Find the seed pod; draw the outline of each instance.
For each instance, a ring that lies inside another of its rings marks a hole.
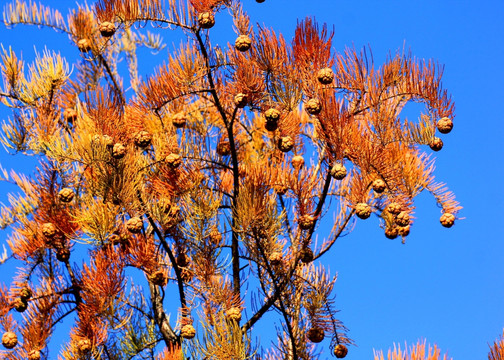
[[[373,181],[372,186],[373,190],[377,193],[379,194],[384,192],[386,188],[386,183],[381,179],[377,179]]]
[[[404,227],[409,225],[410,221],[410,217],[407,211],[402,211],[396,216],[395,221],[395,223],[401,227]]]
[[[209,239],[210,244],[216,246],[218,246],[222,241],[222,235],[217,226],[212,226],[210,230]]]
[[[117,143],[113,145],[112,152],[111,154],[113,158],[118,159],[119,159],[123,158],[126,154],[126,147],[121,143]]]
[[[78,39],[77,45],[78,49],[82,52],[89,52],[91,49],[91,43],[89,39],[80,39],[79,41]]]
[[[91,351],[92,347],[92,345],[90,339],[86,338],[82,338],[84,339],[80,339],[77,343],[77,347],[78,351],[82,354],[85,354]]]
[[[40,360],[41,358],[41,354],[39,350],[31,350],[28,354],[28,360]]]
[[[181,156],[177,154],[173,153],[172,153],[167,156],[166,155],[165,161],[168,165],[170,168],[174,169],[178,168],[181,164],[182,163]]]
[[[274,108],[269,108],[271,109],[266,110],[264,114],[264,116],[266,120],[265,127],[267,131],[275,131],[278,127],[278,120],[280,119],[280,115],[281,115],[280,111]]]
[[[337,180],[341,180],[345,178],[347,174],[347,170],[346,168],[343,164],[336,162],[333,166],[330,171],[330,175],[335,179]]]
[[[18,297],[14,299],[13,304],[13,308],[17,311],[22,313],[23,312],[27,309],[28,305],[27,301],[21,298],[22,297]]]
[[[231,149],[230,142],[227,140],[221,139],[217,145],[216,150],[217,154],[221,156],[227,156],[231,154]]]
[[[299,227],[303,230],[309,230],[313,225],[315,221],[314,217],[310,215],[306,214],[301,216],[300,216],[298,220]]]
[[[390,214],[397,215],[402,211],[402,208],[400,204],[396,202],[392,202],[387,206],[386,211],[388,211]]]
[[[441,150],[443,146],[443,142],[440,138],[436,137],[434,137],[430,143],[429,145],[432,150],[437,152]]]
[[[455,217],[453,214],[446,212],[445,214],[444,212],[440,218],[440,222],[442,225],[443,226],[449,228],[453,226],[455,221]]]
[[[209,29],[213,27],[215,24],[215,20],[214,15],[210,12],[203,12],[198,15],[198,22],[201,28],[205,29]]]
[[[235,42],[235,48],[240,51],[243,52],[244,52],[250,49],[252,41],[248,35],[242,35],[238,36]]]
[[[269,259],[270,263],[274,266],[281,264],[282,260],[283,257],[281,252],[275,251],[274,252],[273,251],[269,257]]]
[[[190,324],[185,324],[187,325],[182,326],[181,331],[181,336],[185,339],[193,339],[195,336],[196,332],[194,327]]]
[[[131,217],[126,223],[126,227],[128,231],[135,234],[141,232],[143,225],[143,221],[138,217]]]
[[[32,297],[32,293],[31,289],[25,286],[20,291],[19,295],[21,299],[25,300],[25,301],[30,299]]]
[[[317,74],[317,78],[320,83],[326,85],[330,84],[333,82],[334,78],[334,74],[332,69],[328,67],[322,69],[320,69]]]
[[[8,331],[4,333],[2,337],[2,343],[4,347],[8,349],[12,349],[17,345],[18,341],[17,336],[14,332]]]
[[[66,248],[58,248],[56,252],[56,257],[58,261],[62,262],[66,262],[69,260],[70,256],[70,250]]]
[[[239,93],[234,96],[234,103],[236,107],[240,108],[244,108],[247,104],[248,102],[248,98],[246,94],[242,93]]]
[[[116,31],[116,27],[115,27],[114,23],[106,21],[100,24],[99,29],[100,32],[103,37],[110,37],[114,35]]]
[[[322,108],[322,106],[319,100],[315,98],[311,98],[313,99],[309,99],[305,104],[305,109],[309,114],[313,115],[317,115],[321,112]]]
[[[143,130],[141,131],[140,131],[136,134],[134,139],[135,145],[136,145],[141,148],[144,148],[150,145],[152,140],[152,135],[148,132]]]
[[[167,283],[167,277],[164,271],[160,269],[155,271],[148,276],[149,280],[153,285],[165,287]]]
[[[334,349],[334,354],[336,357],[337,358],[345,358],[348,352],[348,350],[346,346],[341,344],[338,344]]]
[[[68,203],[71,202],[74,196],[74,193],[72,189],[68,188],[64,188],[59,191],[58,196],[59,200],[62,202]]]
[[[297,155],[293,157],[291,161],[292,165],[295,169],[299,169],[300,170],[304,165],[304,161],[305,163],[303,156]]]
[[[277,143],[279,150],[281,150],[283,152],[288,152],[294,147],[294,143],[293,139],[289,136],[284,136],[279,138]]]
[[[385,232],[385,236],[389,239],[393,239],[397,238],[398,234],[398,228],[395,226],[391,227],[386,227]]]
[[[72,124],[76,121],[77,117],[77,111],[73,108],[68,108],[64,110],[63,115],[63,116],[67,123]]]
[[[238,307],[230,307],[226,312],[226,318],[229,320],[238,322],[240,321],[242,317],[240,308]]]
[[[436,125],[439,132],[443,134],[447,134],[448,133],[452,130],[453,126],[453,122],[450,118],[446,117],[444,117],[438,120]]]
[[[366,203],[357,203],[355,207],[355,212],[357,216],[361,219],[366,219],[370,217],[372,211],[370,206]]]
[[[311,342],[315,343],[319,343],[323,340],[325,336],[324,331],[323,329],[317,326],[313,326],[315,327],[310,328],[307,333],[307,337]]]
[[[401,236],[405,236],[409,235],[410,231],[410,225],[409,225],[402,227],[403,226],[398,227],[398,235]]]
[[[303,263],[307,264],[313,261],[314,257],[314,256],[313,252],[311,248],[307,246],[302,249],[300,255],[300,259]]]
[[[50,239],[54,238],[57,232],[57,230],[54,224],[52,223],[46,223],[42,225],[42,229],[41,229],[44,236]]]
[[[185,126],[186,124],[186,117],[184,113],[182,112],[180,112],[172,116],[172,122],[173,126],[177,128],[181,128]]]

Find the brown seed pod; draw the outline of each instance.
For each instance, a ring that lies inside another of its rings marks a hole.
[[[118,159],[122,159],[126,154],[127,149],[126,148],[122,143],[115,143],[113,146],[111,155],[112,155],[113,158]]]
[[[394,226],[392,227],[386,227],[385,232],[385,236],[389,239],[393,239],[397,238],[399,232],[398,231],[398,227]]]
[[[128,231],[135,234],[141,232],[143,225],[143,221],[138,217],[131,217],[126,223],[126,227]]]
[[[56,251],[56,257],[58,261],[62,262],[66,262],[69,260],[70,256],[70,250],[66,248],[58,248]]]
[[[228,320],[235,321],[239,322],[241,320],[242,316],[241,311],[239,307],[230,307],[226,312],[226,317]]]
[[[435,151],[439,151],[441,150],[443,146],[443,142],[440,138],[436,137],[434,137],[430,143],[429,145],[432,150]]]
[[[270,263],[274,266],[281,264],[283,258],[283,254],[281,252],[275,251],[274,252],[273,251],[269,257],[269,259]]]
[[[408,213],[409,212],[403,211],[396,215],[395,222],[398,226],[403,227],[408,226],[410,222],[410,217]]]
[[[210,244],[217,246],[222,243],[222,235],[217,226],[212,226],[210,230],[209,239]]]
[[[313,326],[315,327],[310,328],[307,333],[306,335],[309,340],[314,343],[319,343],[324,339],[325,335],[324,330],[321,328],[317,326]]]
[[[82,339],[80,339],[77,343],[77,348],[80,353],[85,354],[91,351],[92,347],[92,343],[91,343],[90,339],[84,338]]]
[[[43,224],[41,229],[44,236],[50,239],[54,238],[57,232],[56,226],[52,223],[46,223],[44,224]]]
[[[231,154],[231,149],[230,142],[227,140],[221,139],[217,145],[216,150],[217,154],[221,156],[227,156]]]
[[[334,354],[336,357],[337,358],[345,358],[348,352],[348,350],[346,346],[342,344],[338,344],[334,349]]]
[[[190,324],[185,324],[187,325],[182,326],[181,331],[181,337],[183,337],[185,339],[193,339],[195,336],[196,332],[194,327]]]
[[[294,142],[291,136],[283,136],[278,139],[277,144],[280,151],[285,152],[289,152],[294,146]]]
[[[248,98],[246,94],[242,93],[239,93],[234,96],[234,103],[236,107],[240,108],[244,108],[247,104],[248,102]]]
[[[453,214],[446,212],[445,214],[444,212],[440,218],[440,222],[442,225],[443,226],[449,228],[453,226],[455,221],[455,217]]]
[[[359,217],[361,219],[366,219],[370,217],[372,211],[370,206],[366,203],[357,203],[355,207],[355,212],[358,218]]]
[[[187,121],[184,112],[179,112],[172,116],[172,122],[173,126],[177,128],[181,128],[185,126]]]
[[[2,337],[2,343],[4,347],[8,349],[12,349],[17,345],[18,341],[17,335],[14,332],[8,331],[4,333]]]
[[[80,52],[89,52],[91,49],[91,41],[88,39],[81,39],[77,41],[77,46]]]
[[[28,360],[40,360],[41,358],[41,354],[39,350],[31,350],[28,354]]]
[[[398,215],[402,210],[401,204],[400,204],[396,202],[392,202],[387,206],[386,211],[387,211],[391,214],[396,215]]]
[[[71,202],[74,197],[74,192],[72,189],[68,188],[64,188],[59,191],[58,196],[59,200],[62,202],[68,203]]]
[[[314,256],[313,252],[311,248],[307,246],[302,249],[300,255],[300,260],[304,263],[306,264],[312,262],[314,258]]]
[[[141,131],[140,131],[135,135],[134,140],[135,145],[136,145],[141,148],[144,148],[150,145],[152,140],[152,135],[148,132],[144,130],[143,130]]]
[[[337,180],[341,180],[345,178],[347,174],[347,170],[345,166],[342,164],[338,162],[336,162],[333,166],[330,171],[330,175],[335,179]]]
[[[235,42],[235,48],[240,51],[243,52],[244,52],[250,49],[252,42],[252,41],[248,35],[241,35],[239,36],[238,36]]]
[[[13,302],[13,308],[18,312],[23,312],[27,309],[28,305],[27,301],[23,299],[20,297],[16,297]]]
[[[162,287],[166,286],[167,282],[167,277],[164,271],[160,269],[159,269],[150,274],[149,274],[148,278],[151,283],[157,286],[162,286]]]
[[[114,23],[106,21],[100,24],[99,29],[100,32],[103,37],[110,37],[114,35],[116,31],[116,27],[115,27]]]
[[[305,109],[309,114],[313,115],[317,115],[321,112],[322,108],[322,106],[319,100],[315,98],[311,98],[313,99],[309,99],[305,104]]]
[[[438,120],[436,125],[439,132],[443,134],[447,134],[448,133],[452,130],[453,126],[453,122],[450,118],[446,117],[444,117]]]
[[[409,235],[410,231],[410,225],[409,225],[402,227],[403,226],[398,227],[398,235],[401,236],[405,236]]]
[[[375,192],[379,194],[384,192],[386,188],[386,184],[384,180],[380,179],[375,179],[372,184],[372,187]]]
[[[210,12],[203,12],[198,15],[198,22],[201,28],[205,29],[209,29],[213,27],[215,24],[215,20],[214,15]]]
[[[306,214],[301,216],[300,216],[298,220],[299,227],[303,230],[309,230],[313,225],[315,221],[315,219],[313,216]]]
[[[266,121],[265,126],[266,130],[271,131],[275,131],[278,127],[278,123],[281,114],[280,111],[274,108],[269,108],[271,109],[266,110],[264,114],[265,119]]]
[[[317,74],[317,78],[320,83],[324,85],[327,85],[332,83],[334,79],[334,74],[332,69],[328,67],[327,67],[319,70]]]
[[[305,161],[303,157],[304,156],[297,155],[293,157],[291,161],[292,165],[295,169],[301,169],[304,165]]]
[[[32,296],[32,292],[30,288],[25,286],[20,290],[19,295],[22,300],[29,300]]]
[[[181,156],[177,154],[173,153],[172,153],[167,156],[166,155],[165,161],[170,168],[174,169],[178,168],[181,164],[182,163]]]
[[[64,110],[63,115],[63,116],[67,123],[72,124],[77,120],[77,111],[73,108],[68,108]]]

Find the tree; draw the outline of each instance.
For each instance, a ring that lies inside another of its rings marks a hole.
[[[329,337],[331,352],[342,359],[352,343],[335,310],[333,288],[336,280],[318,260],[329,252],[338,238],[351,230],[352,223],[376,214],[385,237],[406,239],[411,227],[415,196],[427,189],[442,209],[441,224],[451,228],[460,209],[451,192],[433,178],[434,163],[424,145],[437,152],[444,146],[436,132],[447,134],[453,128],[454,106],[447,92],[441,88],[441,68],[436,62],[415,60],[408,52],[392,56],[377,69],[365,50],[346,49],[343,53],[334,53],[331,43],[334,33],[311,18],[299,22],[291,44],[271,29],[252,25],[240,2],[227,0],[159,1],[99,0],[93,7],[81,6],[64,18],[59,11],[18,0],[6,8],[7,25],[30,24],[51,27],[69,36],[80,52],[81,60],[71,66],[60,54],[45,50],[27,70],[12,49],[2,50],[3,86],[0,97],[14,112],[3,128],[3,144],[14,151],[34,154],[40,163],[33,177],[3,172],[4,178],[17,184],[24,194],[11,197],[10,205],[2,209],[1,226],[13,228],[8,241],[13,256],[22,265],[12,283],[0,289],[0,323],[4,331],[5,358],[39,358],[48,354],[47,345],[57,323],[65,318],[73,321],[61,354],[63,358],[129,359],[133,358],[190,359],[316,359],[321,349],[315,344]],[[162,50],[161,37],[142,28],[151,23],[161,32],[179,31],[183,40],[179,48],[145,80],[139,74],[136,51],[138,46]],[[210,43],[217,14],[228,8],[237,35],[235,43],[222,49]],[[278,342],[267,350],[259,349],[252,339],[270,312],[277,316]],[[425,103],[425,111],[416,122],[401,118],[401,111],[408,102]],[[331,230],[319,244],[314,239],[325,214],[335,214]],[[132,283],[131,274],[146,276],[145,290]],[[127,74],[119,65],[123,57],[127,63]],[[80,266],[73,257],[82,257]]]

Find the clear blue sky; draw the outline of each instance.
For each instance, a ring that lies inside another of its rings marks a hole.
[[[437,179],[448,184],[464,207],[459,216],[466,217],[450,229],[442,228],[438,221],[440,214],[433,198],[426,194],[418,198],[415,224],[405,246],[386,239],[378,228],[378,220],[358,221],[354,232],[338,241],[330,256],[325,258],[332,272],[338,272],[336,305],[341,311],[338,316],[350,330],[349,336],[359,345],[350,349],[348,359],[372,359],[373,349],[387,349],[395,343],[413,343],[422,338],[437,345],[456,360],[485,359],[488,352],[488,344],[501,334],[504,326],[504,219],[504,167],[504,116],[501,108],[504,95],[504,0],[465,1],[319,0],[267,0],[262,4],[247,0],[243,3],[254,21],[269,26],[291,38],[297,21],[309,15],[335,28],[334,49],[342,52],[346,46],[371,46],[376,65],[382,63],[387,53],[407,46],[417,58],[433,58],[445,65],[443,83],[455,100],[457,115],[453,131],[442,139],[446,146],[436,155]],[[61,50],[63,54],[78,55],[65,35],[30,27],[19,27],[8,31],[1,27],[0,42],[7,48],[10,44],[28,60],[33,57],[33,43],[40,51],[46,43],[49,49]],[[231,40],[233,36],[231,28],[222,15],[222,22],[213,30],[218,38]],[[142,61],[141,75],[151,74],[153,65],[167,57],[165,52],[147,61]],[[0,152],[0,162],[5,168],[18,167],[20,162]],[[70,2],[51,0],[43,2],[64,9]],[[5,187],[0,183],[0,200],[5,201]],[[7,113],[1,108],[0,117],[5,120]]]

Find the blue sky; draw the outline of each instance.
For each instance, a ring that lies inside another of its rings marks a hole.
[[[486,359],[489,344],[501,334],[504,326],[504,219],[503,161],[504,119],[501,108],[504,97],[504,1],[431,1],[317,0],[308,2],[303,0],[267,0],[262,4],[246,0],[244,6],[253,21],[271,27],[291,40],[298,19],[313,16],[321,23],[325,22],[335,28],[334,49],[340,53],[347,46],[358,48],[370,45],[377,66],[383,62],[387,54],[405,46],[418,58],[433,58],[445,65],[443,85],[452,95],[456,105],[455,129],[443,138],[445,146],[436,156],[436,178],[448,184],[464,207],[459,215],[465,218],[448,230],[439,225],[440,212],[431,196],[424,194],[417,199],[416,221],[406,244],[386,239],[379,228],[377,219],[357,222],[355,229],[349,236],[339,239],[331,254],[324,259],[333,273],[338,273],[336,306],[341,310],[339,317],[350,330],[349,334],[359,346],[350,348],[348,359],[372,359],[373,349],[387,349],[395,343],[412,343],[424,338],[430,343],[434,343],[456,360]],[[77,55],[66,36],[33,27],[18,27],[10,31],[0,26],[0,43],[22,52],[26,61],[33,57],[35,43],[40,51],[45,45],[73,57]],[[233,36],[230,23],[221,14],[222,20],[213,31],[217,39],[231,40]],[[151,74],[153,65],[167,57],[165,52],[148,60],[141,60],[141,75]],[[19,168],[19,160],[0,151],[0,163],[6,168]],[[43,2],[65,10],[70,2],[53,0]],[[7,188],[0,183],[0,199],[4,202]],[[0,116],[4,120],[8,113],[1,107]],[[9,282],[2,272],[1,280]],[[0,239],[5,239],[5,232],[0,234]],[[409,111],[420,110],[413,106]]]

